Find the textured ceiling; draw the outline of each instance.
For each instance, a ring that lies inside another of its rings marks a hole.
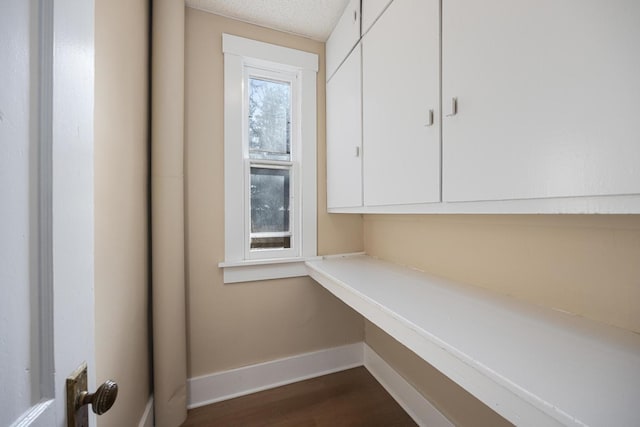
[[[325,42],[341,15],[349,0],[186,0],[187,6],[203,10],[255,24],[299,35]]]

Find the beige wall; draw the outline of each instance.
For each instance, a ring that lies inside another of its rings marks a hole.
[[[441,215],[418,216],[366,216],[365,221],[365,249],[369,254],[391,261],[416,267],[440,276],[490,289],[544,306],[552,307],[640,333],[640,215]]]
[[[185,127],[186,153],[186,192],[189,376],[193,377],[310,351],[361,341],[364,334],[363,319],[308,278],[302,278],[224,285],[221,270],[216,266],[224,257],[223,112],[223,60],[221,34],[227,33],[320,54],[320,71],[318,75],[318,225],[318,253],[362,251],[362,220],[360,216],[330,216],[326,214],[325,182],[325,149],[324,44],[187,8],[186,21]]]
[[[148,130],[148,5],[146,0],[96,0],[95,10],[95,305],[96,374],[99,384],[110,377],[119,384],[119,396],[113,408],[98,419],[100,427],[112,426],[116,427],[137,425],[150,396],[149,363],[148,316],[147,154]]]

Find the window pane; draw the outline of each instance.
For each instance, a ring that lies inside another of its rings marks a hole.
[[[251,167],[251,248],[290,248],[290,176],[290,169],[275,169],[263,167]]]
[[[291,116],[291,85],[286,82],[277,82],[254,78],[249,78],[249,155],[251,159],[262,159],[290,161]]]

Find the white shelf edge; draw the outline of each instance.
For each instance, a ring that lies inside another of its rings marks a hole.
[[[519,200],[481,201],[459,202],[444,202],[400,205],[368,206],[335,208],[328,208],[328,213],[382,214],[480,214],[612,214],[635,214],[640,213],[640,195],[621,195],[619,196],[577,197]]]

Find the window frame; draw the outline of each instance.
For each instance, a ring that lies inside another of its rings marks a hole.
[[[315,257],[317,252],[317,186],[316,178],[317,88],[318,55],[223,33],[224,78],[225,247],[225,261],[218,264],[224,271],[224,283],[303,276],[307,274],[304,265],[304,261]],[[251,215],[250,206],[250,166],[289,162],[275,162],[264,160],[253,160],[249,159],[248,94],[248,79],[250,75],[283,81],[291,77],[292,98],[290,179],[292,183],[290,189],[293,197],[290,218],[293,222],[291,249],[250,250]]]
[[[246,260],[293,258],[301,256],[299,247],[301,227],[301,205],[299,197],[302,192],[302,183],[298,176],[299,165],[301,160],[300,151],[301,146],[300,123],[300,101],[299,72],[270,69],[252,66],[250,61],[243,66],[244,75],[243,86],[246,89],[243,94],[243,154],[245,162],[245,230],[244,237],[246,241],[244,250]],[[269,81],[282,82],[290,84],[291,95],[290,100],[291,117],[290,132],[290,156],[288,161],[261,159],[251,159],[249,139],[249,99],[250,91],[248,82],[253,77]],[[251,167],[262,167],[272,169],[288,169],[290,174],[289,199],[290,214],[289,215],[291,239],[290,248],[251,250],[251,196],[250,191]]]

